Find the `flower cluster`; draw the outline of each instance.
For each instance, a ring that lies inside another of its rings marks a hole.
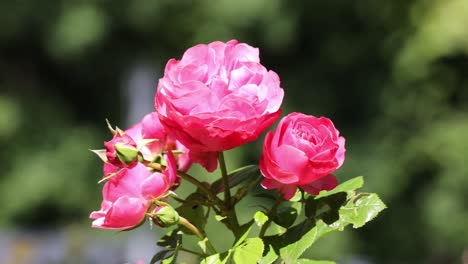
[[[103,171],[106,182],[102,190],[103,200],[100,211],[91,212],[90,218],[94,219],[93,227],[112,229],[127,229],[135,227],[143,221],[150,210],[164,202],[169,191],[176,189],[181,179],[177,175],[177,171],[187,171],[192,163],[188,156],[190,151],[178,141],[168,134],[159,121],[157,114],[153,112],[145,116],[139,123],[124,131],[110,128],[115,136],[109,141],[104,143],[105,149],[99,153],[104,162]],[[167,165],[160,172],[148,166],[155,162]],[[177,162],[173,153],[177,153]]]
[[[128,229],[136,226],[144,220],[145,215],[152,216],[159,212],[167,211],[164,206],[169,191],[174,190],[179,181],[177,171],[186,172],[193,162],[198,163],[211,172],[217,168],[219,152],[235,148],[255,140],[280,117],[284,91],[281,87],[278,75],[260,64],[258,49],[232,40],[225,43],[215,42],[205,45],[198,45],[187,50],[181,60],[172,59],[167,63],[163,77],[159,81],[155,98],[155,112],[144,117],[142,121],[126,131],[114,130],[114,137],[105,143],[104,168],[105,184],[103,190],[103,201],[100,210],[92,213],[93,227],[116,229]],[[344,162],[345,142],[330,119],[297,113],[291,113],[280,120],[276,130],[267,133],[259,166],[264,178],[261,184],[265,189],[277,189],[285,200],[289,200],[296,192],[297,188],[314,196],[322,190],[331,190],[338,184],[333,174]],[[154,218],[158,224],[164,217]]]

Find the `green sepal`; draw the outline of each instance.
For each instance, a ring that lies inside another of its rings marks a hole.
[[[104,149],[94,150],[90,149],[88,150],[96,154],[102,161],[106,163],[107,161],[108,163],[108,160],[106,154],[106,150]]]
[[[137,160],[139,152],[135,147],[122,143],[119,142],[114,145],[118,159],[124,163],[129,164],[136,160]]]
[[[112,126],[107,118],[105,120],[108,128],[109,130],[112,134],[112,135],[116,135],[117,133],[117,132]]]

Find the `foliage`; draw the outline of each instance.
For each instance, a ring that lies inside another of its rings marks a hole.
[[[282,75],[282,83],[292,95],[285,107],[308,113],[322,113],[333,118],[348,138],[348,151],[353,153],[339,176],[366,174],[366,187],[380,194],[393,211],[376,219],[376,224],[364,228],[359,234],[347,232],[348,243],[335,243],[327,248],[312,247],[316,256],[322,252],[345,252],[322,257],[342,259],[349,253],[367,256],[379,263],[409,262],[424,263],[441,259],[446,263],[458,263],[468,240],[468,227],[458,224],[467,222],[467,170],[466,123],[468,110],[466,25],[467,9],[465,0],[359,1],[240,1],[180,1],[96,1],[74,2],[59,0],[44,1],[0,1],[0,136],[2,173],[0,178],[1,194],[7,203],[1,213],[2,225],[46,225],[78,219],[98,203],[95,165],[97,161],[80,150],[97,144],[97,134],[102,135],[102,120],[107,117],[116,122],[124,117],[117,113],[126,107],[117,90],[132,64],[142,60],[162,68],[162,56],[166,59],[194,43],[236,38],[265,48],[262,59]],[[254,164],[260,146],[251,145],[236,156]],[[70,185],[77,186],[70,193],[63,190]],[[109,109],[116,109],[115,113],[108,117]]]

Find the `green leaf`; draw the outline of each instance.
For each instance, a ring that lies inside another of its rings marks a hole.
[[[257,211],[254,215],[254,220],[258,227],[259,227],[263,226],[268,219],[268,216],[262,211]]]
[[[320,238],[330,233],[335,231],[336,229],[325,224],[323,221],[319,220],[314,227],[307,232],[303,235],[302,235],[300,239],[284,247],[280,248],[280,256],[285,262],[287,264],[297,263],[297,261],[304,251],[308,248]],[[308,222],[303,226],[307,231]]]
[[[229,185],[231,188],[235,186],[236,186],[244,181],[249,179],[253,179],[259,177],[260,175],[259,169],[257,165],[249,165],[240,168],[233,171],[228,174],[229,181]],[[215,193],[219,193],[224,192],[224,185],[222,179],[219,179],[211,184],[211,191]]]
[[[173,255],[172,255],[167,258],[162,260],[161,263],[162,264],[176,264],[176,262],[178,254],[178,250],[176,250]]]
[[[221,221],[227,218],[227,216],[215,215],[215,219],[218,221]]]
[[[272,245],[269,245],[268,251],[267,252],[264,257],[260,259],[258,263],[261,264],[270,264],[274,262],[278,257],[278,256],[275,251]]]
[[[366,223],[370,221],[377,216],[380,212],[386,208],[386,206],[380,199],[377,194],[373,193],[372,194],[366,195],[359,198],[355,201],[350,201],[346,206],[342,207],[339,211],[341,217],[340,221],[348,223],[353,224],[353,228],[357,228],[361,227]]]
[[[181,236],[179,232],[179,229],[176,229],[172,230],[167,233],[162,237],[160,239],[156,244],[162,247],[170,248],[173,250],[175,249],[178,243],[178,242],[181,238]]]
[[[273,222],[274,222],[279,225],[286,228],[290,227],[294,223],[296,219],[298,214],[296,209],[291,207],[283,207],[279,209],[278,210],[276,214],[273,218]]]
[[[243,234],[238,240],[233,247],[236,247],[240,245],[247,237],[250,232],[251,228],[251,225]]]
[[[235,263],[243,264],[256,263],[261,258],[263,253],[264,247],[263,241],[259,238],[257,237],[255,238],[249,238],[245,240],[242,244],[235,248],[234,252],[233,257]]]
[[[152,264],[158,262],[156,261],[161,261],[162,264],[175,264],[177,259],[179,249],[182,237],[179,229],[174,229],[162,237],[157,244],[160,246],[168,248],[161,251],[154,255],[150,263]],[[170,252],[174,252],[170,256],[166,257]]]
[[[303,259],[300,259],[298,260],[297,260],[296,264],[337,264],[333,261],[316,260]]]
[[[346,192],[353,191],[362,187],[364,183],[363,177],[362,176],[358,176],[345,182],[341,184],[340,184],[332,190],[328,191],[322,190],[316,197],[315,195],[315,199],[319,199],[323,197],[329,196],[341,192]]]
[[[196,192],[189,195],[186,199],[187,202],[183,203],[180,207],[176,208],[176,211],[199,229],[204,229],[207,222],[207,220],[205,216],[205,212],[204,207],[199,203],[202,203],[206,200],[203,200],[205,196],[197,192]],[[188,234],[192,234],[194,233],[187,231],[184,227],[183,229],[184,233]]]
[[[298,187],[295,194],[289,201],[292,202],[299,202],[303,197],[303,193]]]
[[[173,250],[175,249],[164,249],[166,250],[162,250],[155,254],[150,261],[150,264],[153,264],[164,259],[167,255],[175,251]]]
[[[339,210],[346,202],[347,194],[343,192],[340,192],[335,194],[321,198],[317,200],[310,196],[306,199],[305,204],[305,215],[310,218],[321,219],[327,224],[331,224],[339,219]]]
[[[203,264],[225,264],[229,259],[232,252],[231,249],[230,251],[220,254],[220,253],[209,256],[201,261],[200,263]]]

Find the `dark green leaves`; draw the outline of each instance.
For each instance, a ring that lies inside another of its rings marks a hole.
[[[169,232],[160,239],[156,244],[165,248],[154,255],[150,262],[150,264],[156,263],[160,261],[165,264],[175,264],[176,262],[177,256],[180,246],[182,242],[182,235],[178,229],[174,229]]]
[[[229,173],[228,178],[229,176],[229,185],[231,188],[238,185],[243,182],[250,179],[254,180],[258,178],[260,174],[259,169],[257,165],[247,165],[249,166],[242,167],[233,171]],[[215,193],[219,193],[224,192],[224,186],[221,178],[218,180],[212,183],[210,190]]]
[[[273,217],[273,222],[274,222],[279,225],[286,228],[290,227],[294,223],[296,219],[298,214],[296,209],[292,207],[283,207],[279,209],[278,210],[277,214]]]

